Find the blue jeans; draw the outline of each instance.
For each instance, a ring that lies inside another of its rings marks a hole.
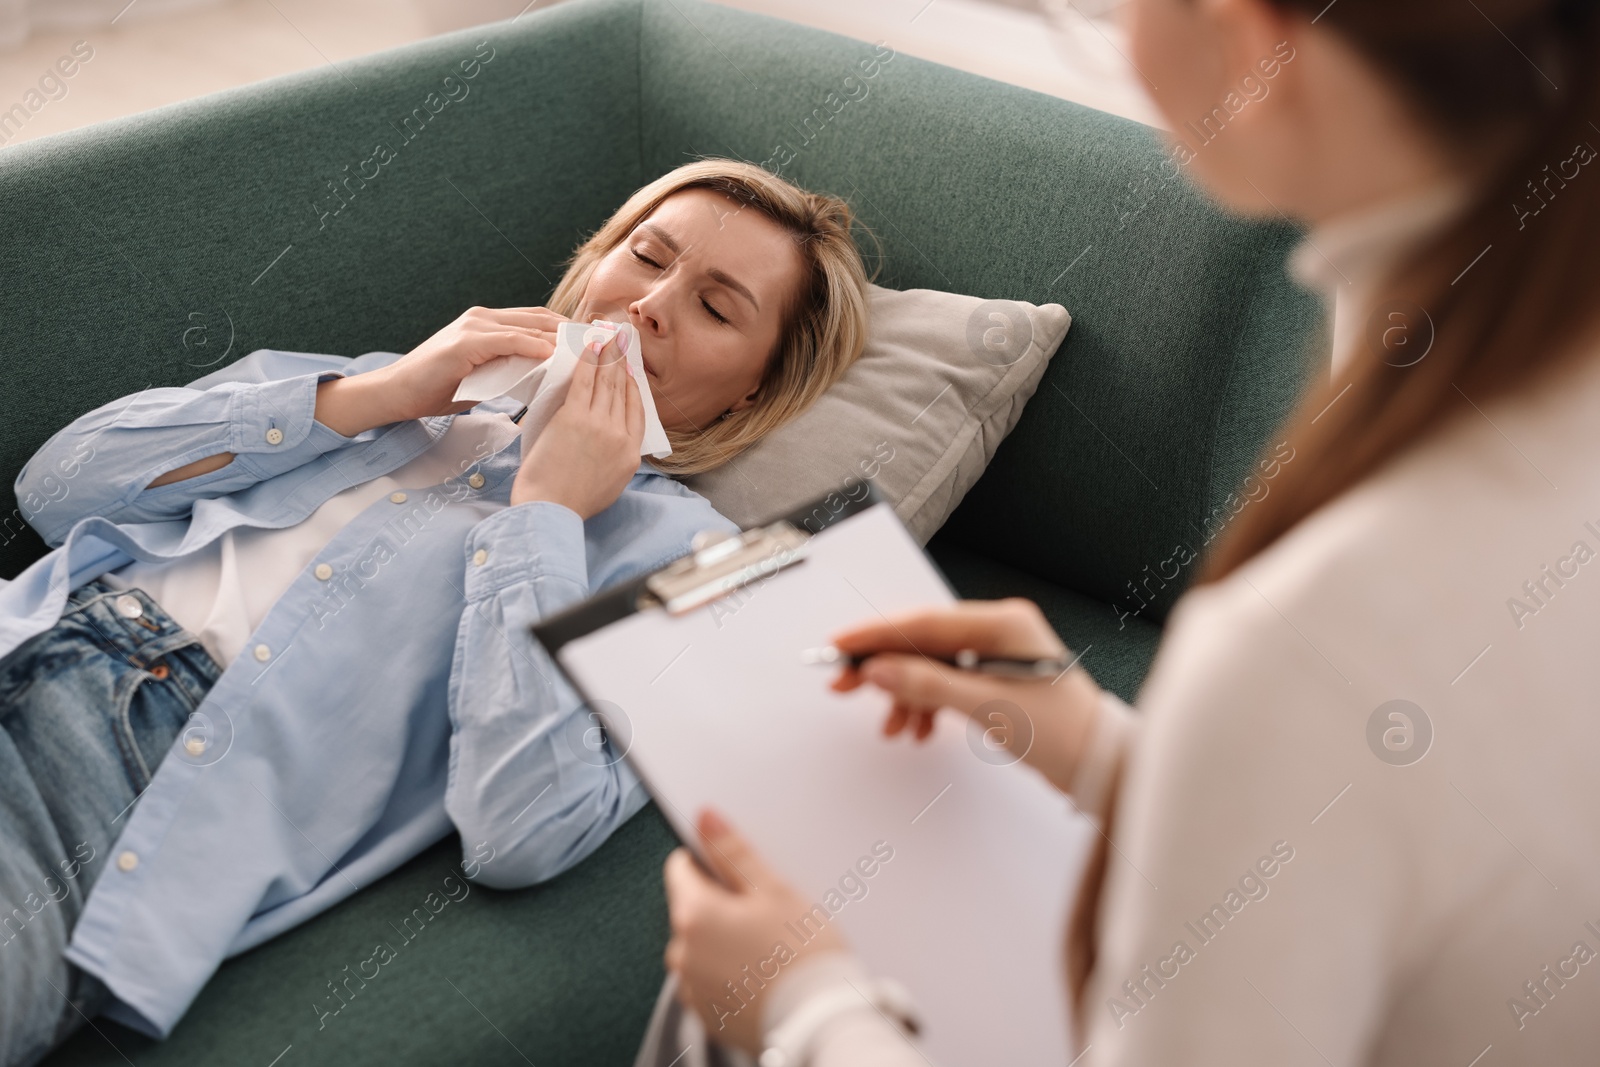
[[[97,980],[68,963],[62,955],[92,885],[109,862],[126,816],[221,670],[204,648],[141,590],[121,592],[96,579],[74,591],[59,622],[0,659],[0,1067],[33,1064],[103,1006],[108,994]]]

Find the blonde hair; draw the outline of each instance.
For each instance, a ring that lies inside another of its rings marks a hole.
[[[708,188],[768,217],[792,234],[803,260],[804,278],[785,308],[777,346],[769,358],[752,405],[691,432],[669,431],[672,455],[651,463],[664,473],[682,476],[706,471],[723,464],[805,410],[838,380],[864,349],[868,329],[867,278],[860,252],[852,239],[853,210],[842,198],[806,191],[751,163],[712,157],[683,165],[640,188],[591,236],[577,248],[547,305],[558,314],[571,317],[577,310],[596,266],[669,196],[689,189]]]

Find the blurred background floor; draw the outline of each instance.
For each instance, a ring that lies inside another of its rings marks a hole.
[[[0,0],[0,136],[6,146],[278,75],[344,60],[438,34],[571,0],[331,0]],[[722,0],[732,6],[768,14],[869,41],[885,41],[898,52],[925,58],[1153,124],[1157,121],[1123,52],[1120,30],[1109,20],[1088,20],[1070,0]],[[81,40],[94,52],[70,77],[40,83]],[[2,118],[19,103],[28,109],[25,123]]]

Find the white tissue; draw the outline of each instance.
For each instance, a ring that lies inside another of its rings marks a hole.
[[[646,424],[639,454],[663,459],[672,451],[654,403],[652,392],[642,363],[640,334],[632,324],[596,320],[590,325],[574,322],[562,323],[557,332],[557,343],[551,356],[543,360],[513,355],[501,357],[479,366],[462,380],[452,400],[478,402],[507,395],[529,407],[521,422],[526,447],[535,439],[565,400],[573,371],[586,343],[609,340],[624,330],[629,335],[625,362],[639,390]]]

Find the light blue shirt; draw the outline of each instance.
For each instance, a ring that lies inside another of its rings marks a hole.
[[[702,498],[643,463],[615,504],[586,522],[561,504],[508,502],[522,447],[520,437],[440,485],[381,498],[344,527],[281,596],[190,720],[204,747],[176,742],[132,811],[75,929],[66,956],[102,980],[119,1001],[108,1014],[148,1034],[167,1035],[224,958],[270,939],[374,881],[455,829],[477,882],[507,889],[548,879],[583,859],[647,801],[629,766],[596,744],[589,715],[528,630],[534,621],[688,552],[696,531],[735,529]],[[58,621],[70,590],[127,562],[178,560],[237,527],[288,528],[344,489],[395,470],[442,438],[453,417],[423,418],[344,437],[313,419],[318,382],[382,367],[400,357],[376,352],[355,359],[262,350],[182,388],[152,388],[85,414],[45,444],[19,475],[15,489],[25,515],[54,550],[0,589],[0,657]],[[161,473],[223,451],[236,457],[213,473],[145,489]],[[503,398],[478,409],[509,412],[515,405]],[[318,563],[333,568],[331,580],[315,576]]]

